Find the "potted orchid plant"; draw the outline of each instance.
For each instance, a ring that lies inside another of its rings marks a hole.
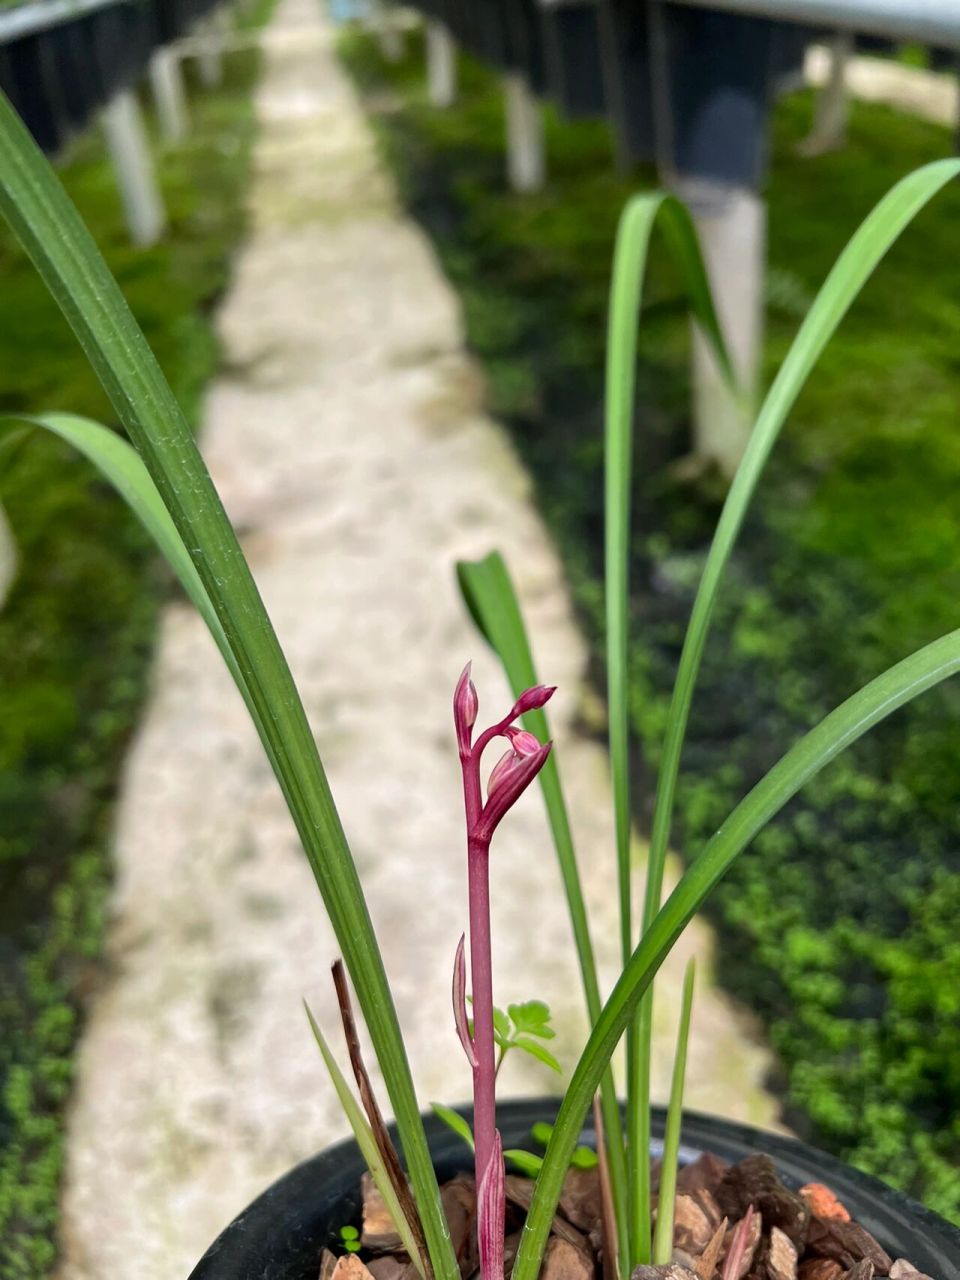
[[[74,444],[99,466],[148,528],[206,622],[249,709],[288,804],[343,954],[334,976],[359,1104],[316,1022],[313,1029],[356,1138],[290,1172],[226,1230],[193,1272],[198,1279],[252,1277],[397,1280],[410,1269],[427,1280],[453,1280],[479,1272],[483,1280],[533,1280],[544,1270],[557,1276],[687,1280],[867,1280],[925,1273],[942,1280],[960,1270],[960,1238],[950,1226],[874,1182],[794,1143],[696,1117],[682,1117],[683,1062],[692,995],[692,973],[685,986],[671,1104],[665,1116],[650,1107],[651,985],[662,962],[712,888],[765,824],[832,758],[903,704],[960,671],[960,630],[943,636],[876,677],[809,731],[733,810],[663,903],[662,881],[684,732],[719,584],[756,484],[788,413],[831,335],[880,259],[920,209],[960,172],[957,160],[928,165],[900,181],[858,229],[817,296],[762,405],[718,524],[685,639],[664,744],[641,921],[631,918],[627,709],[627,543],[630,526],[635,349],[647,249],[656,223],[682,270],[692,313],[733,381],[691,220],[681,204],[662,194],[637,196],[624,211],[616,245],[610,308],[606,402],[606,545],[608,686],[623,968],[611,992],[601,995],[566,809],[544,709],[552,690],[537,679],[519,606],[499,555],[459,567],[462,590],[481,632],[500,656],[517,698],[503,717],[477,733],[478,697],[467,667],[455,686],[453,743],[462,766],[470,897],[468,906],[472,1012],[467,1005],[467,940],[457,949],[453,980],[454,1027],[474,1072],[473,1110],[422,1117],[387,979],[356,869],[298,693],[246,561],[179,407],[85,227],[9,104],[0,95],[0,207],[78,336],[129,437],[62,413],[28,420]],[[543,789],[573,928],[592,1030],[560,1103],[495,1105],[498,1052],[522,1040],[545,1050],[550,1028],[542,1008],[520,1006],[507,1023],[493,1004],[488,887],[491,839],[517,798],[537,779]],[[378,1260],[356,1225],[365,1169],[382,1202],[391,1248]],[[396,1122],[385,1126],[360,1055],[348,978],[373,1044]],[[505,1172],[504,1153],[523,1152],[533,1125],[546,1144],[542,1156],[527,1152],[525,1181]],[[622,1114],[608,1064],[623,1036],[627,1041],[627,1104]],[[507,746],[482,792],[480,758],[496,738]],[[593,1149],[593,1168],[578,1167],[578,1148]],[[707,1225],[694,1233],[692,1204]]]

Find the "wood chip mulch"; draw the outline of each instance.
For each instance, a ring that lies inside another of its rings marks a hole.
[[[795,1192],[781,1182],[769,1157],[757,1153],[731,1165],[708,1153],[678,1172],[673,1259],[668,1265],[636,1267],[630,1280],[929,1280],[905,1258],[891,1258],[874,1237],[856,1222],[829,1187],[812,1183]],[[598,1170],[569,1170],[541,1270],[541,1280],[602,1280],[606,1247]],[[418,1275],[402,1248],[392,1221],[369,1175],[363,1177],[362,1257],[356,1253],[338,1257],[328,1249],[323,1252],[318,1280],[418,1280]],[[459,1174],[441,1188],[441,1196],[463,1280],[478,1280],[474,1180],[469,1174]],[[534,1187],[531,1179],[510,1174],[505,1178],[506,1200],[505,1272],[509,1275]]]

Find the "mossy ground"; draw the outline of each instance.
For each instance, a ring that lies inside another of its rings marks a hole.
[[[157,610],[170,585],[134,519],[88,464],[60,442],[31,432],[0,443],[0,497],[19,544],[20,574],[0,618],[0,1106],[0,1273],[8,1280],[41,1280],[54,1265],[57,1198],[63,1155],[62,1126],[84,996],[96,982],[109,878],[109,828],[122,757],[143,698]],[[158,171],[172,226],[160,246],[133,250],[127,242],[114,181],[98,134],[92,130],[76,141],[63,161],[60,176],[93,233],[189,416],[197,418],[201,390],[218,357],[209,313],[227,281],[230,253],[244,231],[243,197],[253,125],[251,93],[260,56],[253,52],[228,57],[223,86],[191,94],[191,131],[185,144],[163,152]],[[62,408],[112,423],[113,415],[71,333],[11,236],[0,230],[0,413]],[[270,0],[262,0],[244,21],[255,25],[265,20]]]
[[[960,432],[960,300],[956,291],[960,192],[953,187],[917,220],[865,290],[796,406],[741,538],[707,651],[684,760],[674,837],[688,858],[746,790],[816,718],[892,661],[956,625],[960,586]],[[788,1119],[803,1133],[960,1220],[960,947],[951,924],[960,908],[960,821],[957,810],[959,689],[954,683],[900,713],[832,766],[753,845],[715,895],[710,909],[722,932],[719,978],[762,1015],[780,1059]],[[464,303],[469,340],[486,365],[492,408],[509,425],[532,474],[597,653],[601,644],[601,402],[606,294],[616,217],[631,190],[655,184],[651,173],[617,177],[605,126],[547,117],[548,186],[543,193],[518,198],[503,186],[501,94],[495,76],[464,58],[459,103],[449,112],[432,111],[425,100],[422,52],[415,42],[399,66],[385,67],[372,40],[345,36],[342,54],[364,93],[405,199],[432,236]],[[670,464],[688,449],[687,325],[675,276],[655,251],[640,340],[632,655],[639,817],[647,817],[669,690],[696,579],[718,511],[718,486],[685,482]],[[950,153],[947,131],[880,107],[854,106],[846,148],[815,160],[799,159],[795,147],[811,123],[811,97],[801,92],[780,102],[773,117],[766,378],[777,368],[817,287],[859,220],[895,181],[920,163]]]

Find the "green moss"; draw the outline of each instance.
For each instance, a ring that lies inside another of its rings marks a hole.
[[[955,427],[960,393],[960,305],[947,268],[957,259],[960,189],[946,191],[892,251],[844,324],[794,410],[744,532],[720,601],[693,712],[679,793],[675,839],[691,857],[736,800],[820,714],[908,650],[955,626],[960,586],[960,438]],[[710,907],[723,934],[719,978],[762,1015],[780,1059],[787,1118],[804,1133],[960,1220],[960,1045],[955,1038],[956,948],[948,937],[960,886],[960,825],[956,809],[960,688],[949,685],[893,718],[826,771],[734,867]],[[492,407],[507,421],[532,474],[599,661],[603,622],[601,590],[601,406],[606,294],[615,224],[627,194],[654,181],[650,173],[616,176],[604,127],[547,117],[548,186],[535,197],[516,197],[503,186],[501,91],[495,77],[467,60],[458,105],[443,113],[427,106],[420,49],[398,67],[384,67],[371,40],[353,36],[343,42],[344,59],[362,87],[381,92],[388,83],[401,109],[370,110],[409,207],[431,233],[464,303],[469,339],[489,371]],[[638,476],[633,561],[632,722],[643,754],[637,816],[648,814],[670,688],[695,585],[719,506],[715,485],[684,482],[670,463],[688,451],[688,327],[674,274],[654,247],[638,365]],[[795,148],[812,120],[809,94],[782,100],[775,113],[770,187],[767,379],[781,360],[811,298],[858,221],[901,175],[952,148],[948,131],[877,106],[854,105],[848,146],[836,154],[801,160]]]
[[[96,984],[109,877],[108,836],[120,765],[143,698],[157,608],[170,586],[137,523],[86,462],[57,441],[27,432],[0,443],[0,500],[15,531],[20,559],[19,575],[0,617],[0,927],[5,943],[0,953],[0,1273],[8,1280],[40,1280],[54,1269],[58,1193],[63,1159],[62,1123],[84,995]],[[138,251],[127,244],[114,180],[95,132],[77,141],[60,175],[97,240],[187,412],[196,421],[202,389],[218,358],[209,313],[228,280],[230,254],[243,232],[243,193],[253,129],[251,94],[260,56],[247,52],[227,59],[224,86],[192,96],[190,136],[181,147],[163,152],[158,171],[171,225],[162,245]],[[114,418],[69,329],[6,230],[0,233],[0,273],[4,283],[0,322],[0,411],[65,409],[110,421]],[[262,2],[247,22],[265,21],[268,5]]]

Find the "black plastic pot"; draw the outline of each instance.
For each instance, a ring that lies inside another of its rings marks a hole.
[[[316,1280],[321,1247],[336,1242],[340,1226],[359,1221],[359,1182],[365,1166],[356,1144],[347,1140],[302,1163],[267,1189],[218,1237],[191,1274],[190,1280]],[[955,1280],[960,1274],[960,1232],[938,1216],[881,1183],[800,1142],[692,1112],[684,1118],[681,1159],[688,1163],[705,1149],[734,1162],[755,1151],[772,1156],[784,1181],[796,1187],[813,1180],[831,1187],[857,1220],[895,1257],[904,1257],[935,1280]],[[526,1146],[533,1123],[554,1120],[556,1100],[507,1101],[498,1107],[498,1122],[505,1147]],[[435,1166],[442,1180],[470,1166],[470,1157],[461,1139],[430,1115],[425,1122]],[[654,1135],[662,1135],[663,1113],[656,1112],[653,1124]],[[584,1129],[584,1141],[591,1145],[596,1137],[590,1127]]]

